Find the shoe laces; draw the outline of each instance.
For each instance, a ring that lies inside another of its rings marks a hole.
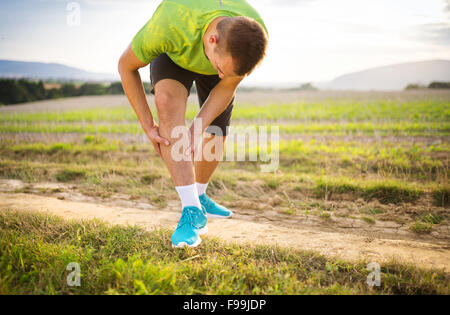
[[[199,210],[197,207],[187,206],[189,207],[185,207],[182,211],[181,217],[178,224],[177,229],[181,228],[183,225],[188,224],[196,228],[201,228],[194,223],[196,219],[199,215]]]

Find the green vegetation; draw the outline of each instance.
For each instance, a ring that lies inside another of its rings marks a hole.
[[[408,123],[391,124],[351,123],[325,123],[305,123],[301,125],[293,125],[285,124],[278,127],[281,134],[290,135],[300,134],[325,135],[329,134],[338,135],[369,135],[384,136],[388,135],[411,136],[441,136],[448,135],[450,130],[450,124],[444,123],[416,123],[412,124]],[[76,133],[127,134],[140,134],[143,132],[141,126],[137,123],[127,123],[123,121],[120,123],[106,123],[108,122],[95,123],[16,123],[0,125],[0,132],[5,133],[21,133],[25,132],[36,133]],[[260,125],[266,127],[269,132],[272,125]],[[237,131],[239,127],[235,125],[231,130]],[[113,111],[107,114],[112,115]]]
[[[250,120],[256,124],[262,121],[279,121],[283,126],[286,121],[295,121],[302,124],[307,123],[331,123],[335,126],[344,123],[354,123],[356,127],[366,124],[374,126],[378,124],[387,126],[393,123],[426,123],[446,123],[447,131],[450,118],[450,101],[438,98],[422,100],[370,100],[366,101],[352,100],[326,100],[311,102],[285,103],[279,104],[255,105],[237,102],[233,111],[233,120]],[[13,113],[0,113],[0,121],[36,123],[51,122],[95,122],[104,121],[115,122],[119,121],[136,122],[137,118],[131,106],[121,106],[112,108],[102,107],[79,110],[66,110],[59,112]],[[186,117],[191,120],[199,110],[198,104],[188,104]],[[150,108],[155,109],[153,103]]]
[[[428,86],[417,84],[408,84],[405,89],[406,90],[428,89],[450,89],[450,82],[440,82],[434,81],[436,82],[431,82]]]
[[[58,181],[62,182],[66,182],[73,181],[77,179],[83,178],[85,177],[85,173],[84,171],[80,171],[67,169],[68,170],[62,170],[57,173],[56,176],[55,176]]]
[[[450,217],[448,176],[449,170],[450,100],[440,92],[426,98],[323,99],[268,105],[236,104],[232,120],[236,131],[245,131],[248,126],[280,126],[279,165],[275,173],[261,173],[261,161],[249,161],[250,154],[262,154],[264,147],[253,144],[246,148],[246,161],[223,161],[210,182],[208,192],[215,200],[231,208],[244,209],[263,215],[265,211],[296,220],[299,215],[315,215],[318,223],[332,227],[353,220],[367,223],[364,229],[376,229],[387,221],[396,222],[404,232],[410,230],[425,240],[433,238],[436,234],[445,239]],[[210,238],[196,250],[177,251],[170,249],[170,231],[144,232],[138,228],[108,227],[101,223],[92,221],[66,223],[58,219],[26,214],[9,213],[0,215],[0,293],[157,293],[166,294],[197,293],[220,294],[377,293],[388,294],[449,293],[448,274],[422,270],[394,263],[383,266],[382,288],[369,289],[364,281],[367,273],[364,263],[354,264],[330,260],[316,254],[270,247],[225,245]],[[116,194],[128,196],[130,200],[164,207],[177,196],[163,162],[156,154],[151,144],[141,142],[145,136],[132,108],[124,107],[101,107],[81,110],[67,109],[56,112],[0,112],[0,178],[20,179],[29,184],[15,192],[54,194],[74,191],[88,196],[114,199]],[[68,288],[63,280],[66,276],[65,266],[71,261],[78,261],[83,266],[82,288]],[[32,188],[31,183],[56,182],[68,183],[55,190]],[[198,111],[198,104],[188,104],[187,119],[192,119]],[[232,142],[226,151],[234,148]],[[66,85],[67,93],[73,89]]]
[[[367,223],[370,224],[375,224],[376,222],[376,220],[374,218],[365,216],[362,216],[361,219]]]
[[[450,290],[448,274],[435,270],[422,270],[415,267],[392,262],[384,264],[381,268],[381,286],[371,288],[365,283],[369,273],[366,269],[367,261],[356,264],[326,258],[315,253],[264,246],[244,245],[225,245],[212,238],[196,249],[178,250],[170,248],[170,232],[165,230],[148,233],[137,227],[111,227],[99,221],[66,221],[52,216],[9,211],[0,213],[0,294],[215,294],[444,294],[448,294]],[[66,280],[70,273],[65,268],[72,262],[78,262],[81,270],[81,282],[79,287],[69,287]]]
[[[431,223],[418,221],[416,222],[410,226],[410,229],[414,232],[420,234],[429,234],[432,232],[433,224]]]
[[[450,82],[431,82],[428,87],[428,88],[433,89],[450,89]]]
[[[440,224],[445,219],[440,214],[432,213],[428,213],[424,215],[423,214],[422,220],[423,222],[433,224]]]
[[[318,198],[332,199],[333,194],[343,194],[348,193],[355,194],[368,200],[373,199],[374,198],[383,203],[390,203],[413,202],[417,200],[422,193],[417,187],[391,180],[387,180],[371,181],[367,180],[359,183],[353,179],[348,179],[344,177],[340,177],[337,179],[319,179],[315,187],[315,193]]]
[[[450,120],[449,101],[435,99],[436,100],[399,101],[393,100],[371,101],[341,100],[334,100],[308,103],[286,104],[273,104],[262,106],[256,106],[241,104],[237,105],[233,117],[240,119],[264,119],[272,121],[281,120],[298,120],[304,122],[314,122],[323,121],[340,122],[383,122],[387,123],[403,121],[416,122],[422,122],[429,121],[433,122],[446,121]]]
[[[310,196],[322,200],[339,200],[362,198],[367,201],[376,200],[385,204],[417,203],[421,200],[432,200],[439,207],[448,195],[445,185],[449,166],[439,157],[445,155],[448,150],[448,144],[424,145],[401,143],[366,143],[335,141],[326,143],[314,141],[280,141],[280,164],[276,175],[259,173],[258,162],[224,162],[216,173],[211,186],[212,192],[225,188],[230,190],[233,197],[220,194],[216,197],[225,202],[238,199],[254,198],[262,194],[266,196],[277,196],[281,200],[286,200],[285,192],[289,201],[280,203],[284,206],[295,209],[303,209],[301,205],[302,195]],[[147,196],[152,200],[161,201],[161,195],[177,198],[170,194],[172,186],[162,162],[156,155],[150,144],[126,144],[118,140],[110,140],[98,134],[85,135],[79,142],[21,143],[5,140],[0,140],[0,176],[20,179],[31,182],[48,181],[73,182],[84,184],[81,189],[85,192],[115,192],[119,191],[133,195]],[[374,215],[381,211],[376,209],[367,214]]]
[[[36,82],[28,81],[23,79],[19,80],[5,79],[0,79],[0,103],[5,104],[5,105],[47,99],[49,95],[45,89],[42,81]]]
[[[435,191],[434,190],[433,196],[435,204],[435,205],[445,207],[449,207],[450,203],[450,188],[447,184],[447,186],[442,187]]]
[[[109,179],[115,182],[120,186],[119,182],[128,183],[122,189],[129,192],[145,184],[157,184],[167,193],[172,186],[165,187],[162,183],[166,183],[168,174],[162,165],[144,161],[145,152],[129,151],[125,155],[120,152],[112,156],[109,150],[99,151],[86,151],[82,154],[73,153],[77,161],[83,161],[86,165],[74,164],[72,159],[63,152],[55,151],[50,147],[48,156],[41,156],[39,161],[29,156],[30,160],[24,159],[17,161],[13,159],[2,159],[0,163],[0,175],[5,177],[16,178],[31,182],[48,181],[66,181],[93,183],[100,189],[108,190]],[[310,194],[320,199],[338,200],[346,195],[363,198],[367,200],[376,199],[383,203],[401,204],[403,202],[415,202],[421,197],[429,194],[433,195],[439,192],[440,188],[434,184],[407,183],[392,179],[388,180],[380,178],[372,180],[355,179],[342,176],[327,177],[310,175],[279,173],[278,177],[273,178],[262,173],[254,172],[252,168],[247,171],[230,169],[228,165],[228,168],[217,170],[216,180],[221,182],[218,187],[224,186],[230,189],[235,189],[238,179],[240,186],[257,188],[263,191],[276,193],[281,195],[285,192],[295,195],[298,191]],[[233,192],[237,196],[246,197],[246,189]],[[26,156],[29,154],[22,152],[15,157]],[[122,163],[110,163],[118,160]]]
[[[320,218],[327,220],[331,219],[331,214],[327,212],[321,212],[319,215]]]
[[[378,143],[361,143],[353,142],[331,141],[326,144],[313,141],[306,142],[293,140],[291,141],[280,141],[279,146],[280,162],[282,170],[306,173],[327,167],[328,169],[339,168],[341,173],[352,177],[362,172],[366,173],[379,174],[384,178],[391,177],[402,179],[407,178],[421,181],[436,180],[448,174],[448,166],[446,162],[436,157],[442,156],[450,148],[448,144],[436,145],[401,145],[386,142]],[[14,144],[7,141],[0,141],[0,153],[4,158],[19,159],[41,159],[46,155],[56,161],[64,157],[54,156],[57,151],[63,156],[71,157],[74,162],[87,155],[91,155],[97,150],[96,158],[106,158],[105,155],[111,156],[120,155],[120,152],[145,152],[154,156],[151,146],[147,145],[127,145],[120,141],[109,141],[98,134],[85,136],[82,143],[26,143]],[[443,202],[448,194],[442,187],[434,198]],[[252,169],[254,164],[241,162],[240,165]],[[258,147],[250,146],[250,151],[258,151]]]
[[[374,215],[381,214],[385,212],[384,210],[376,207],[374,208],[372,208],[368,209],[368,213]]]
[[[109,84],[91,83],[87,82],[80,85],[76,85],[72,83],[55,84],[60,86],[58,87],[46,88],[43,81],[32,81],[24,79],[0,79],[0,103],[7,105],[41,100],[68,97],[94,95],[111,95],[124,94],[121,82],[114,82]],[[147,93],[150,93],[150,88],[149,83],[144,83],[144,87]]]

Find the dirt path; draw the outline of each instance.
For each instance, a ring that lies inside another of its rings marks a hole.
[[[236,215],[236,217],[228,220],[210,219],[208,223],[209,230],[208,237],[217,237],[224,241],[242,243],[268,244],[304,250],[313,250],[330,257],[337,257],[351,261],[357,261],[361,259],[382,263],[392,258],[426,268],[439,268],[449,272],[450,264],[450,247],[447,242],[436,242],[436,244],[414,240],[396,239],[360,235],[348,233],[324,231],[312,227],[302,226],[298,228],[286,227],[273,224],[269,222],[252,222],[247,219],[243,219],[241,215]],[[179,218],[178,203],[174,201],[164,210],[148,204],[139,208],[107,205],[86,202],[62,200],[52,196],[44,196],[26,193],[0,192],[0,211],[11,210],[44,212],[70,219],[88,219],[97,218],[110,223],[124,225],[128,224],[141,226],[149,231],[159,227],[174,229]]]

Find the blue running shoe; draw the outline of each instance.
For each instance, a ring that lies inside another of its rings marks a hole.
[[[181,248],[186,246],[190,247],[194,247],[198,246],[201,242],[201,238],[198,236],[207,232],[207,218],[205,214],[206,211],[193,206],[189,206],[183,208],[181,216],[176,229],[172,235],[171,239],[172,241],[172,246]]]
[[[202,204],[201,209],[201,215],[196,216],[196,218],[195,218],[197,223],[200,228],[199,229],[199,235],[202,235],[207,233],[208,232],[207,221],[207,213],[204,206]],[[198,209],[197,207],[196,209]]]
[[[202,205],[206,211],[208,217],[221,218],[228,218],[232,217],[233,213],[229,210],[223,206],[220,205],[211,200],[206,194],[203,194],[199,196],[200,201]]]

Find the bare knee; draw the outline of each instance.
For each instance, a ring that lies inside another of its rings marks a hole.
[[[173,97],[168,93],[165,92],[155,93],[155,104],[157,109],[159,121],[166,121],[170,118],[169,114],[171,111],[171,107],[173,103]]]
[[[159,125],[163,127],[166,126],[184,125],[185,121],[185,114],[186,100],[181,97],[173,95],[172,93],[162,92],[155,95],[155,104],[157,109]]]

